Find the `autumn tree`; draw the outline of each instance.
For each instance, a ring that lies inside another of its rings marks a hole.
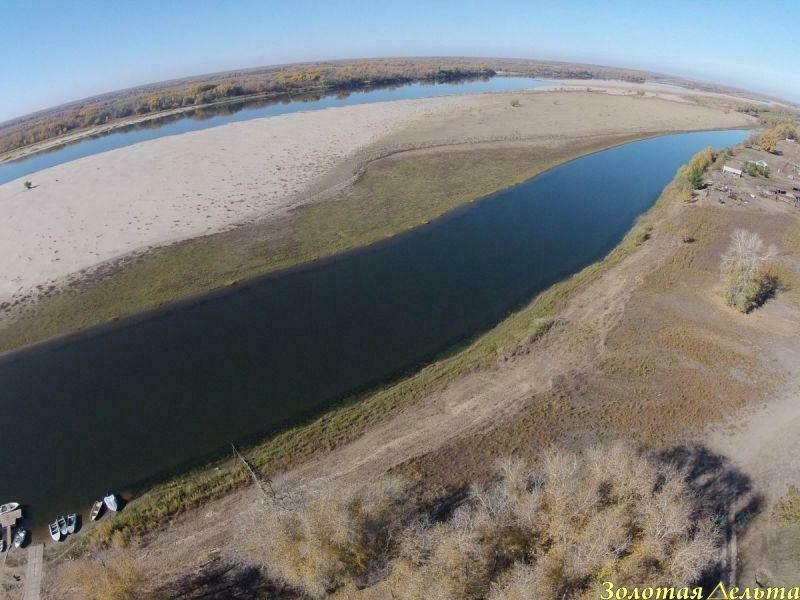
[[[768,129],[762,133],[759,139],[759,144],[760,148],[768,152],[773,153],[777,150],[777,143],[779,139],[778,132],[774,129]]]

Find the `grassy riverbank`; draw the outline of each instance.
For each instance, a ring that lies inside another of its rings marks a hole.
[[[0,353],[102,323],[109,322],[273,271],[357,248],[414,228],[481,197],[530,178],[559,163],[630,140],[648,136],[644,133],[535,144],[497,145],[464,149],[459,147],[405,152],[372,162],[356,183],[329,200],[309,205],[280,220],[243,226],[226,232],[195,238],[151,251],[138,257],[122,259],[56,294],[44,297],[19,317],[0,328]]]

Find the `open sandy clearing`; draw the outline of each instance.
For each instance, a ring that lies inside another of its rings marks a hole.
[[[293,207],[315,199],[319,192],[349,180],[360,165],[371,159],[401,149],[444,144],[539,139],[566,136],[581,137],[612,133],[658,132],[751,126],[751,120],[743,115],[661,100],[584,93],[534,92],[514,95],[522,99],[521,107],[511,108],[508,94],[450,97],[359,105],[250,121],[155,140],[74,161],[33,174],[34,190],[25,190],[19,179],[0,186],[0,208],[5,216],[0,237],[0,301],[26,295],[36,288],[128,253],[224,229],[256,219],[280,216]]]

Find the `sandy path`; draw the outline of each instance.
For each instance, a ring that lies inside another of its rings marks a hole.
[[[756,487],[773,500],[783,497],[790,485],[800,485],[800,446],[796,443],[797,433],[800,429],[800,376],[797,372],[797,365],[800,361],[800,324],[798,320],[799,308],[789,305],[780,298],[751,316],[758,327],[771,330],[772,338],[768,343],[761,343],[760,348],[771,366],[786,374],[787,380],[781,387],[781,394],[763,406],[735,416],[735,421],[724,427],[716,427],[710,434],[707,441],[712,448],[729,457],[754,480]]]

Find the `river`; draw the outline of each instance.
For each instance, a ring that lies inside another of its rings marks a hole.
[[[107,490],[137,489],[137,482],[149,481],[226,452],[231,442],[255,439],[322,411],[336,400],[388,381],[491,327],[545,288],[606,255],[620,240],[636,218],[651,206],[680,165],[705,146],[725,147],[744,140],[747,131],[720,131],[671,135],[632,143],[577,159],[392,239],[318,263],[270,275],[237,288],[142,319],[0,359],[0,413],[6,416],[0,448],[0,500],[24,502],[33,521],[51,520],[58,513],[86,509],[92,500]]]
[[[324,96],[286,97],[281,99],[244,100],[196,109],[168,117],[150,120],[139,124],[122,127],[109,132],[37,153],[25,158],[0,164],[0,184],[26,176],[43,169],[102,152],[162,137],[206,129],[234,122],[274,116],[302,111],[320,110],[326,108],[407,99],[412,99],[476,93],[520,91],[555,85],[554,83],[525,77],[495,77],[491,78],[449,83],[416,83],[349,92],[341,92]]]

